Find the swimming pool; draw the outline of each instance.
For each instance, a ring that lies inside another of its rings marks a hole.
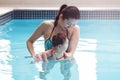
[[[47,19],[23,19],[25,20],[18,19],[14,19],[4,25],[0,26],[0,76],[0,80],[42,80],[42,78],[47,78],[43,80],[94,80],[119,80],[120,78],[119,76],[120,72],[120,58],[119,60],[120,54],[119,55],[120,51],[120,31],[119,33],[120,27],[119,28],[120,22],[120,20],[94,20],[96,19],[88,20],[80,20],[78,24],[81,28],[80,37],[79,43],[73,59],[62,61],[51,61],[53,62],[47,64],[47,68],[45,63],[43,67],[47,72],[46,74],[42,69],[42,63],[35,63],[31,64],[30,62],[34,60],[30,58],[25,58],[25,56],[29,56],[30,55],[26,47],[26,41],[30,35],[42,21]],[[35,50],[36,52],[45,50],[44,49],[43,37],[37,40],[38,41],[34,44]]]

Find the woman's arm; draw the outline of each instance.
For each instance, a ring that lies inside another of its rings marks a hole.
[[[26,41],[27,47],[32,57],[34,56],[35,52],[34,51],[33,44],[38,38],[42,36],[44,31],[48,25],[47,26],[46,22],[44,22],[39,26],[38,27],[35,31],[27,41],[27,43]]]
[[[80,30],[79,26],[75,27],[74,26],[74,31],[73,31],[71,36],[70,39],[70,43],[68,48],[68,52],[65,53],[65,57],[69,57],[73,56],[74,53],[76,49],[80,36]]]

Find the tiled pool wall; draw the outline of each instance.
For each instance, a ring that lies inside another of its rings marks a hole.
[[[0,15],[0,25],[4,24],[11,20],[12,19],[12,15],[13,11],[11,11],[2,15]]]
[[[14,10],[9,12],[2,15],[0,15],[0,25],[2,25],[13,19],[54,19],[57,14],[58,11],[56,10],[29,10],[25,9],[27,10]],[[120,19],[120,10],[80,10],[80,13],[81,19]]]

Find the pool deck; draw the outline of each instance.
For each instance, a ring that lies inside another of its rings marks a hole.
[[[13,10],[15,9],[13,8],[1,7],[0,8],[0,16]]]
[[[28,9],[34,10],[32,9],[37,10],[58,10],[60,8],[53,7],[49,8],[51,7],[29,7],[31,6],[26,7],[22,6],[24,7],[15,6],[5,7],[1,6],[3,7],[0,6],[0,16],[15,9],[19,9],[17,10],[21,9],[19,10],[23,9],[21,10]],[[112,8],[108,7],[110,8],[102,8],[104,7],[99,8],[95,8],[91,7],[87,8],[89,7],[83,7],[78,9],[83,10],[120,10],[120,8],[114,7],[110,7]]]

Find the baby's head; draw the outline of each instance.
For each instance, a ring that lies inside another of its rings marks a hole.
[[[57,51],[61,52],[59,51],[64,52],[67,50],[68,46],[68,40],[65,34],[61,33],[57,33],[59,34],[53,36],[52,40],[53,48],[54,46],[57,50]]]

